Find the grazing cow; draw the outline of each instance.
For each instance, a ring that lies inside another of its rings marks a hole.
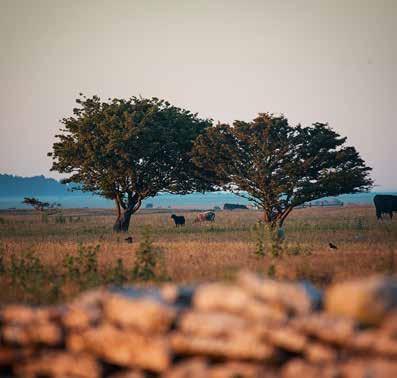
[[[183,216],[178,216],[174,214],[173,215],[172,213],[171,218],[174,220],[175,224],[176,227],[180,226],[184,226],[185,224],[185,217]]]
[[[215,213],[212,211],[206,211],[208,212],[200,213],[198,214],[195,219],[193,223],[209,221],[209,222],[213,222],[215,219]]]
[[[383,218],[382,217],[382,213],[388,213],[390,217],[390,219],[392,219],[394,210],[396,213],[397,211],[397,196],[393,195],[375,195],[374,199],[374,203],[376,208],[376,215],[378,220]]]
[[[237,204],[225,203],[223,207],[224,210],[228,210],[243,209],[247,210],[248,209],[246,205]]]

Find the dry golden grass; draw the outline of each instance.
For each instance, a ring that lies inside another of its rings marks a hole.
[[[276,278],[299,279],[309,279],[319,286],[353,277],[361,277],[379,273],[391,273],[395,271],[394,251],[397,245],[397,221],[376,222],[373,207],[312,208],[295,210],[287,221],[286,228],[287,245],[296,251],[297,255],[286,255],[272,260],[269,256],[259,257],[255,254],[255,244],[257,236],[253,228],[261,213],[253,211],[217,212],[215,224],[192,224],[195,212],[183,211],[188,223],[184,228],[175,228],[168,212],[141,211],[133,219],[130,233],[134,238],[134,244],[128,244],[124,241],[125,235],[113,234],[111,230],[114,214],[112,210],[64,210],[63,214],[66,223],[55,223],[56,216],[50,216],[46,224],[40,214],[32,212],[0,212],[0,241],[3,253],[3,264],[9,264],[11,255],[17,256],[27,251],[35,252],[43,264],[62,271],[64,258],[68,254],[76,254],[79,242],[85,245],[100,245],[98,258],[100,270],[114,265],[117,259],[122,259],[125,267],[129,269],[133,266],[143,227],[150,225],[155,246],[162,253],[167,274],[174,282],[188,284],[196,283],[204,280],[231,279],[237,270],[248,269],[267,274],[270,265],[274,265]],[[336,243],[338,250],[329,250],[328,242]]]

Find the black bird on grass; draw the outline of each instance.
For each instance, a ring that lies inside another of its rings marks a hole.
[[[125,241],[128,243],[132,243],[133,241],[132,237],[128,237],[124,239],[126,240]]]
[[[334,250],[338,249],[336,245],[330,242],[329,245],[329,247],[332,249],[336,249]]]

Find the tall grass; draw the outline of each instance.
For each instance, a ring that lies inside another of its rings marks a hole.
[[[264,255],[257,256],[258,242],[254,230],[255,224],[262,214],[253,211],[217,212],[215,224],[193,224],[194,212],[183,212],[188,222],[185,227],[175,228],[169,213],[140,212],[133,218],[130,232],[134,237],[134,244],[124,242],[125,235],[113,234],[111,230],[115,214],[108,210],[64,210],[62,223],[50,215],[47,223],[42,222],[40,215],[30,212],[13,213],[1,212],[0,230],[0,301],[50,302],[66,298],[84,289],[100,285],[132,283],[139,276],[132,273],[140,259],[140,251],[147,250],[157,252],[143,257],[155,256],[154,275],[149,274],[149,282],[161,279],[169,279],[177,283],[190,284],[212,279],[230,279],[238,269],[250,269],[276,278],[289,279],[309,279],[322,286],[344,279],[379,273],[395,273],[395,250],[397,243],[397,221],[377,222],[372,207],[346,207],[342,208],[302,209],[294,211],[286,222],[284,248],[279,257],[274,258],[264,249]],[[328,242],[336,243],[338,250],[329,250]],[[150,226],[150,244],[144,231]]]

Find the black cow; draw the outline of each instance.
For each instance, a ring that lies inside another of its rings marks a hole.
[[[224,210],[228,210],[241,209],[248,209],[246,205],[237,204],[225,203],[223,207]]]
[[[382,217],[382,213],[388,213],[391,219],[392,219],[394,210],[396,213],[397,211],[397,196],[393,195],[375,195],[374,199],[374,203],[376,208],[376,215],[378,220],[383,218]]]
[[[178,216],[174,214],[173,215],[172,213],[171,218],[174,220],[175,224],[176,227],[180,226],[184,226],[185,224],[185,217],[183,216]]]

